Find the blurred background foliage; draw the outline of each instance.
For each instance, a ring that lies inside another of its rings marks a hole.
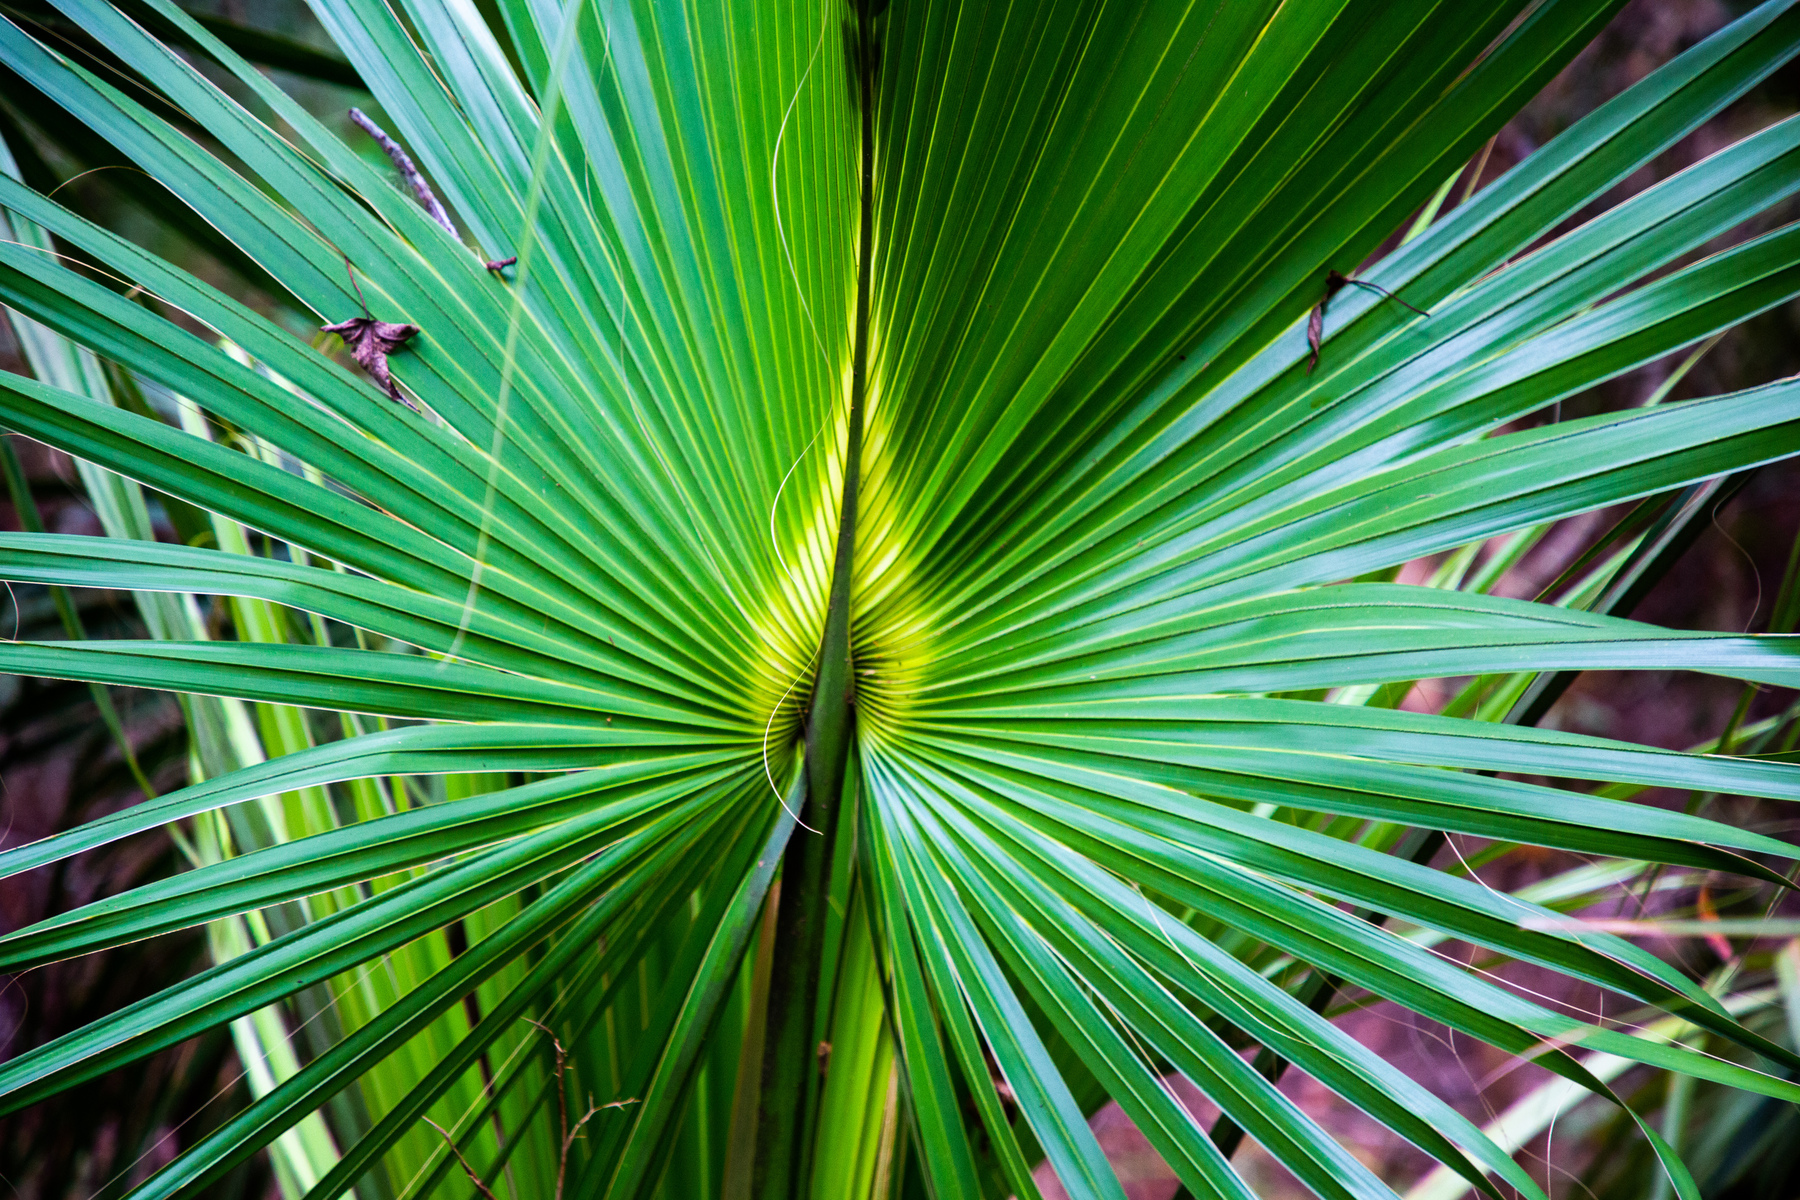
[[[0,1185],[24,1200],[121,1196],[248,1101],[252,1074],[229,1030],[220,1029],[0,1121]],[[182,710],[169,694],[0,676],[0,847],[18,845],[83,822],[186,782],[189,756]],[[1647,1149],[1621,1113],[1552,1088],[1549,1076],[1387,1004],[1363,1005],[1351,994],[1339,1006],[1352,1033],[1481,1123],[1500,1121],[1552,1196],[1655,1197],[1659,1182]],[[25,181],[235,295],[309,339],[314,328],[260,270],[114,151],[60,113],[16,103],[28,91],[0,76],[0,138],[14,148]],[[1800,464],[1791,461],[1734,481],[1712,498],[1693,544],[1629,615],[1676,629],[1747,631],[1794,628],[1794,555],[1800,541]],[[1574,681],[1541,723],[1664,747],[1767,753],[1793,748],[1795,694],[1701,675],[1588,672]],[[1470,164],[1445,201],[1453,207],[1604,101],[1748,9],[1720,0],[1636,0]],[[1800,1117],[1790,1105],[1671,1078],[1640,1065],[1617,1075],[1622,1096],[1676,1134],[1708,1198],[1782,1200],[1800,1194]],[[0,1059],[41,1044],[190,974],[209,962],[206,931],[193,930],[27,972],[0,990]],[[1466,864],[1497,890],[1567,884],[1589,917],[1759,916],[1768,897],[1696,875],[1579,874],[1586,864],[1570,854],[1453,836],[1437,865]],[[1720,394],[1800,373],[1800,303],[1789,303],[1732,330],[1697,356],[1684,352],[1599,386],[1525,425],[1630,408],[1649,401]],[[348,107],[369,102],[300,0],[220,0],[186,6],[348,135]],[[0,922],[9,931],[179,868],[182,853],[167,832],[118,842],[0,886]],[[1713,936],[1640,939],[1723,991],[1741,977],[1775,981],[1748,993],[1752,1028],[1800,1041],[1800,941]],[[1792,63],[1566,224],[1567,229],[1800,108],[1800,63]],[[13,436],[15,486],[0,507],[3,526],[97,535],[102,529],[68,457]],[[1449,1200],[1461,1192],[1428,1172],[1429,1159],[1297,1072],[1284,1087],[1384,1178],[1420,1200]],[[72,613],[93,636],[144,636],[129,594],[13,585],[0,601],[0,637],[57,638]],[[1563,521],[1500,578],[1494,594],[1554,600],[1584,556],[1603,549],[1630,506]],[[1133,1200],[1163,1200],[1175,1191],[1174,1177],[1114,1105],[1093,1118]],[[1792,836],[1800,822],[1770,802],[1649,792],[1643,800],[1693,809],[1777,836]],[[1542,969],[1509,962],[1496,972],[1575,1011],[1590,1011],[1599,994]],[[93,62],[106,63],[105,48],[29,0],[5,7]],[[1792,199],[1664,268],[1664,274],[1796,218]],[[260,1155],[218,1186],[221,1198],[281,1195],[279,1173]],[[213,534],[205,519],[172,503],[152,512],[160,539],[204,544]],[[1306,1194],[1252,1145],[1237,1161],[1262,1196]],[[1389,702],[1433,712],[1453,702],[1467,680],[1429,681]],[[1400,578],[1421,583],[1459,564],[1427,559],[1407,565]],[[232,633],[232,605],[217,598],[203,615],[214,635]],[[26,369],[7,325],[0,321],[0,370]],[[388,164],[372,141],[347,137],[379,169]],[[257,106],[230,78],[208,72],[243,102]],[[1038,1173],[1046,1198],[1063,1194],[1047,1171]],[[104,710],[114,711],[129,759]]]

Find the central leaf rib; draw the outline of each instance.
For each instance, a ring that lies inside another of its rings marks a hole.
[[[874,86],[877,61],[870,1],[858,0],[856,33],[850,47],[860,109],[859,226],[854,342],[842,494],[831,584],[805,732],[806,796],[798,828],[785,851],[780,886],[772,902],[777,904],[753,1174],[758,1200],[791,1200],[809,1192],[812,1136],[822,1084],[826,1019],[821,976],[838,819],[855,728],[855,689],[851,643],[852,581],[865,403],[868,386],[869,322],[873,240]]]

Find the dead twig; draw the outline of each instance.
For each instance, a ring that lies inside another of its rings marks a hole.
[[[588,1111],[566,1132],[561,1146],[555,1192],[555,1200],[562,1200],[566,1177],[568,1156],[573,1143],[580,1134],[582,1127],[600,1111],[600,1106],[596,1106],[591,1095]]]
[[[527,1018],[529,1023],[537,1027],[549,1038],[554,1051],[556,1086],[560,1131],[560,1154],[554,1196],[554,1200],[562,1200],[565,1184],[569,1153],[585,1125],[600,1111],[637,1103],[636,1099],[611,1102],[605,1105],[597,1105],[590,1094],[588,1110],[570,1127],[565,1080],[568,1056],[560,1040],[550,1028],[537,1020]]]
[[[487,1200],[498,1200],[494,1192],[481,1178],[462,1153],[455,1140],[449,1132],[426,1116],[423,1120],[441,1134],[464,1172],[480,1193]]]
[[[455,239],[461,241],[460,236],[447,212],[407,152],[390,136],[357,107],[349,110],[349,118],[361,128],[381,147],[430,217]]]
[[[370,136],[379,145],[430,217],[454,239],[461,242],[461,237],[446,210],[410,156],[400,144],[357,107],[349,110],[349,118]],[[517,256],[493,260],[483,260],[486,270],[498,272],[517,262]]]

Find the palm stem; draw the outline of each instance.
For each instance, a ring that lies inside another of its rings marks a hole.
[[[841,797],[854,730],[855,698],[851,642],[852,575],[867,371],[873,204],[875,59],[872,46],[872,16],[867,0],[860,0],[853,67],[858,78],[861,122],[859,252],[853,365],[840,516],[829,600],[806,727],[807,801],[801,817],[811,832],[798,830],[785,851],[770,984],[754,1170],[754,1194],[766,1200],[793,1200],[809,1190],[813,1119],[821,1090],[821,1059],[814,1045],[829,902],[830,875]]]

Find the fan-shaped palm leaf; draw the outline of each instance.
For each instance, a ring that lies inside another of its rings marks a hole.
[[[1573,609],[1355,579],[1408,560],[1800,452],[1800,383],[1504,433],[1509,423],[1800,294],[1800,236],[1786,227],[1664,273],[1800,187],[1800,123],[1778,123],[1572,230],[1568,218],[1800,52],[1800,8],[1772,0],[1615,99],[1391,254],[1323,309],[1316,370],[1306,327],[1330,271],[1354,268],[1618,8],[1609,0],[1166,5],[718,4],[315,0],[315,11],[457,220],[441,225],[349,142],[168,1],[55,0],[108,59],[78,62],[28,25],[0,21],[6,68],[142,168],[327,326],[360,316],[419,328],[387,361],[418,415],[286,327],[9,178],[0,205],[139,289],[132,297],[19,239],[0,246],[0,303],[125,368],[189,415],[108,406],[58,380],[0,376],[0,423],[263,534],[259,552],[25,534],[0,536],[0,576],[21,581],[238,597],[315,614],[322,639],[0,644],[0,669],[394,718],[394,726],[287,753],[0,857],[16,873],[138,830],[273,795],[389,774],[500,772],[491,788],[275,842],[0,938],[8,969],[325,895],[301,922],[157,997],[0,1065],[10,1108],[315,986],[353,989],[356,971],[459,921],[472,936],[138,1190],[186,1197],[349,1088],[369,1113],[310,1195],[464,1188],[458,1160],[514,1195],[564,1182],[580,1194],[887,1195],[909,1168],[936,1196],[1031,1195],[1039,1155],[1074,1196],[1122,1196],[1085,1116],[1115,1098],[1196,1196],[1248,1196],[1227,1158],[1241,1128],[1324,1198],[1391,1194],[1239,1052],[1246,1041],[1306,1071],[1483,1190],[1540,1191],[1494,1140],[1318,1015],[1338,986],[1363,988],[1605,1093],[1574,1046],[1789,1100],[1799,1059],[1645,950],[1428,866],[1401,829],[1448,831],[1775,880],[1789,845],[1699,817],[1494,777],[1507,771],[1800,799],[1795,768],[1293,696],[1356,684],[1585,668],[1684,669],[1800,687],[1800,654],[1787,638],[1676,633]],[[1553,1011],[1386,929],[1380,913],[1637,998],[1765,1056],[1768,1072]],[[1211,1138],[1166,1082],[1190,1078],[1228,1118]],[[559,1101],[603,1106],[559,1155]],[[455,1034],[423,1061],[405,1050],[431,1028]],[[457,1153],[416,1133],[436,1110]],[[529,1017],[570,1049],[553,1065]],[[1354,840],[1333,817],[1377,823]]]

